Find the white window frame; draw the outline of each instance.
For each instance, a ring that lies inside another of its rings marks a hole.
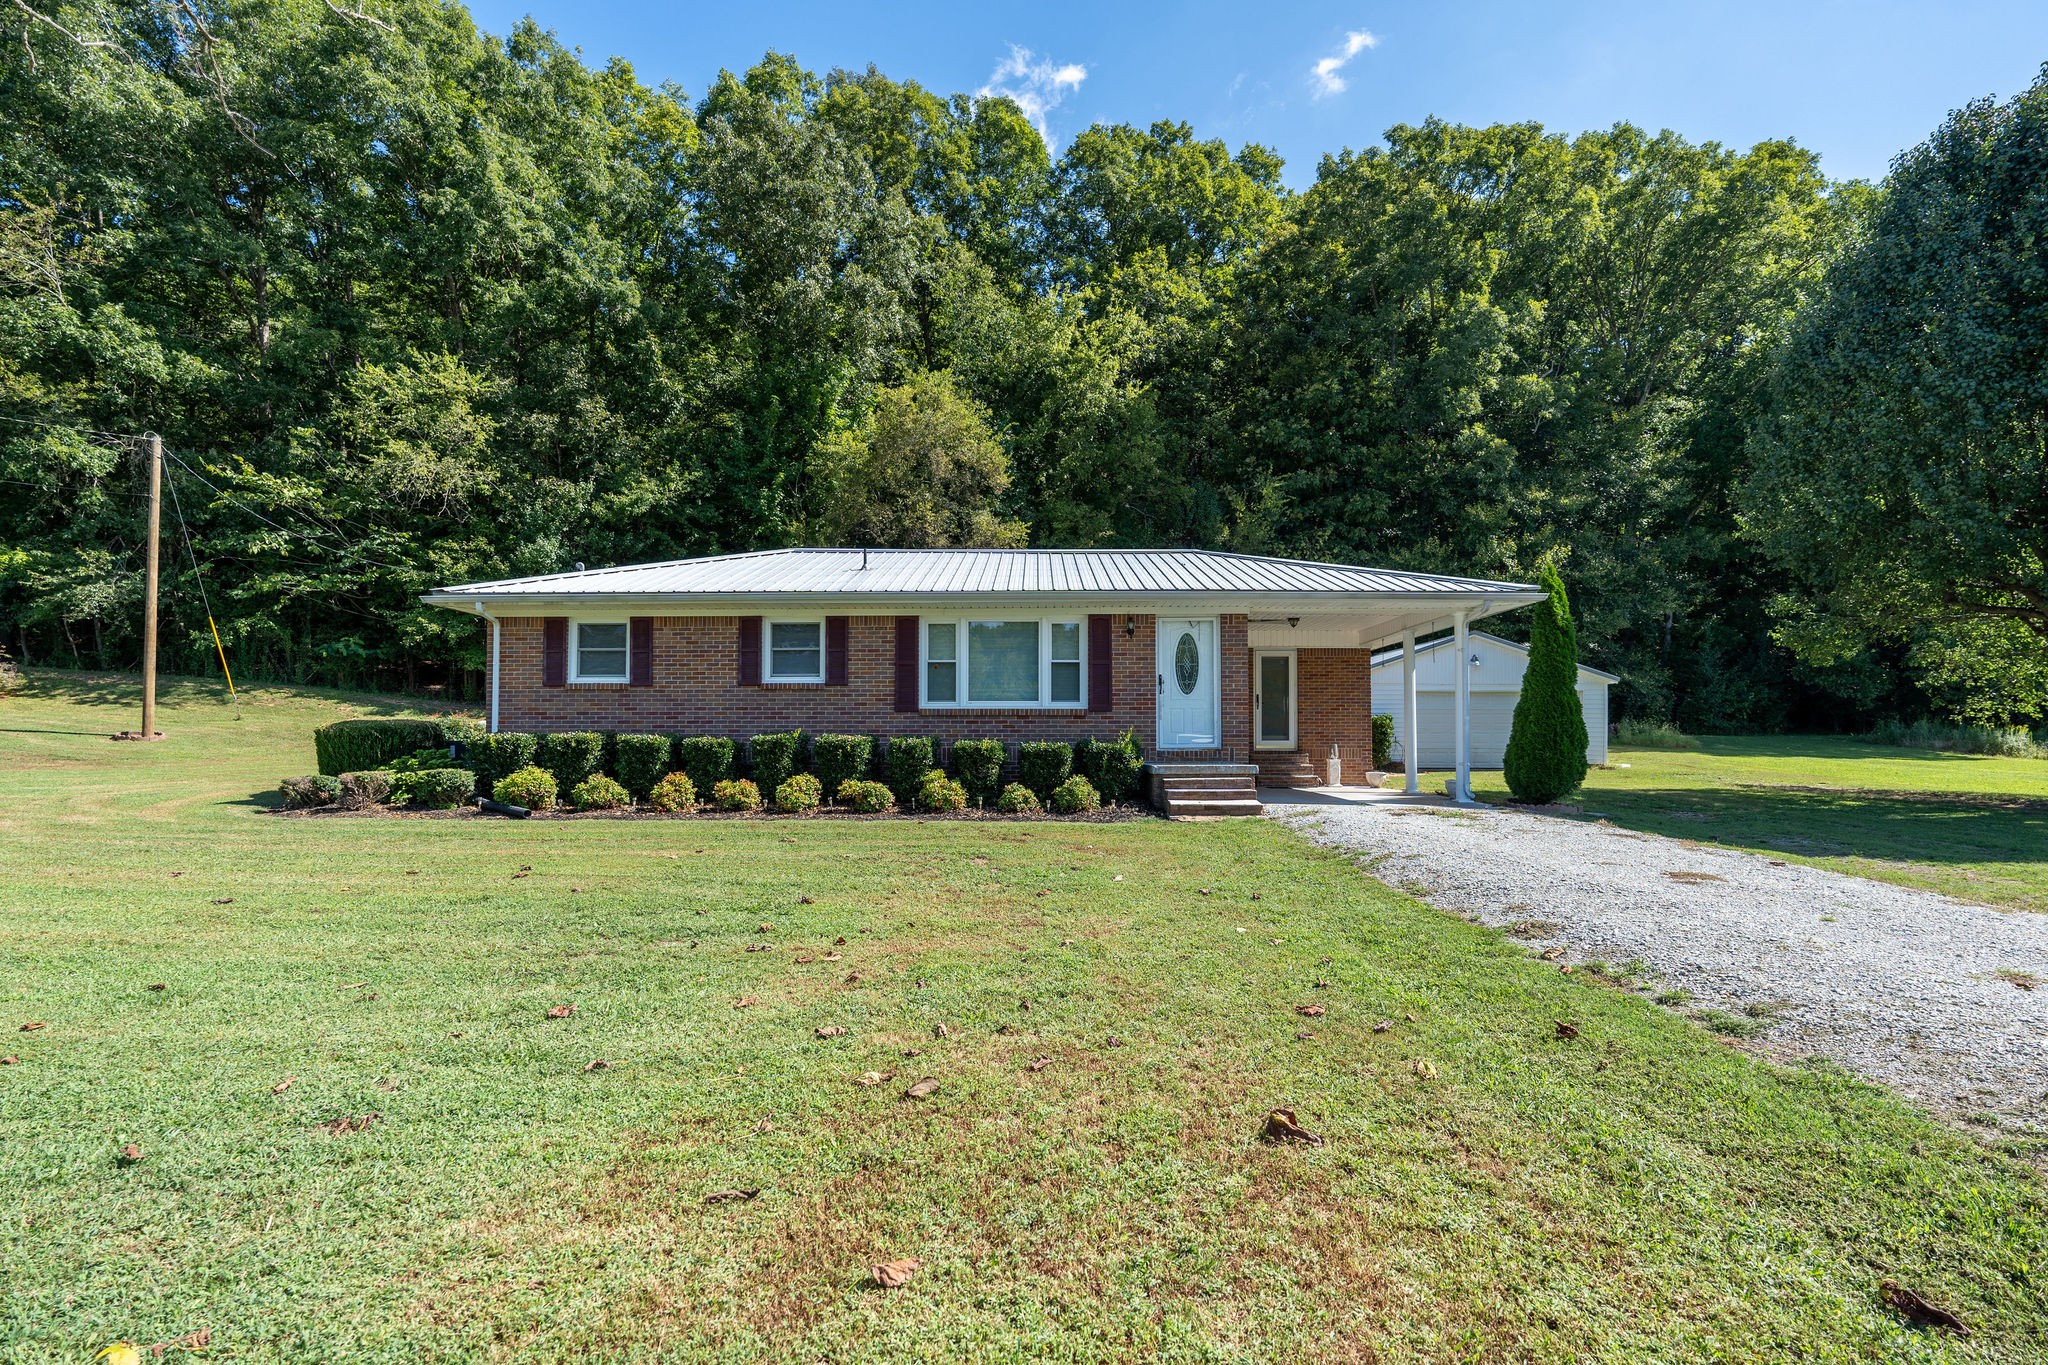
[[[567,682],[573,685],[621,685],[630,683],[632,646],[630,621],[625,616],[573,617],[569,626]],[[585,674],[581,668],[581,630],[586,625],[616,625],[624,628],[626,635],[624,647],[624,666],[618,674]]]
[[[1038,710],[1085,713],[1089,703],[1089,636],[1087,616],[1060,612],[1008,611],[999,610],[919,618],[918,691],[920,709],[993,710]],[[970,680],[967,625],[971,622],[990,623],[1028,622],[1034,622],[1038,630],[1038,676],[1035,700],[976,701],[968,695]],[[1073,701],[1051,701],[1052,657],[1052,628],[1055,624],[1076,626],[1078,639],[1079,696]],[[931,630],[950,625],[955,631],[956,700],[934,701],[928,696]]]
[[[825,683],[829,664],[829,640],[824,616],[777,616],[763,619],[760,666],[762,683],[772,685],[821,685]],[[818,669],[814,675],[774,675],[774,629],[780,625],[814,625],[818,632]]]

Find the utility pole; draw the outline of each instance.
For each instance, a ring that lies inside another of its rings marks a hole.
[[[118,739],[152,741],[164,737],[155,727],[159,576],[160,520],[162,485],[162,445],[160,436],[153,433],[146,438],[149,460],[148,532],[146,554],[146,578],[143,625],[143,674],[141,730],[114,736]]]

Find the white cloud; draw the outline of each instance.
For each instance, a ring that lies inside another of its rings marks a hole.
[[[1378,39],[1368,30],[1361,29],[1347,33],[1344,43],[1339,51],[1316,62],[1311,71],[1314,95],[1318,99],[1343,92],[1347,87],[1347,81],[1339,74],[1360,52],[1377,47]]]
[[[999,96],[1010,98],[1050,144],[1045,117],[1086,80],[1088,73],[1086,66],[1076,63],[1056,65],[1048,59],[1040,58],[1029,49],[1011,44],[1009,56],[997,65],[987,83],[976,92],[976,98]]]

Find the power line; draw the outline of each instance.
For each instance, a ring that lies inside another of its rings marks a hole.
[[[397,573],[409,574],[417,571],[370,558],[353,545],[333,543],[331,536],[325,534],[318,536],[280,524],[222,490],[201,475],[174,452],[167,449],[165,453],[180,468],[220,498],[282,534],[295,537],[326,550],[352,554],[361,562]]]
[[[202,603],[232,701],[235,705],[237,718],[240,719],[239,700],[211,608],[203,577],[197,563],[188,524],[183,517],[175,479],[165,481],[170,485],[175,513],[179,521],[181,534],[201,597]]]

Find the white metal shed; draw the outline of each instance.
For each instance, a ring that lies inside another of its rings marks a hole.
[[[1528,660],[1527,647],[1481,631],[1469,631],[1467,657],[1470,692],[1470,763],[1475,769],[1501,768]],[[1448,636],[1415,646],[1415,665],[1422,769],[1455,768],[1455,637]],[[1588,761],[1598,765],[1607,762],[1608,687],[1620,679],[1615,675],[1580,664],[1578,671],[1578,690],[1588,735]],[[1373,712],[1395,717],[1397,744],[1404,744],[1402,650],[1395,649],[1374,654],[1371,683]]]

